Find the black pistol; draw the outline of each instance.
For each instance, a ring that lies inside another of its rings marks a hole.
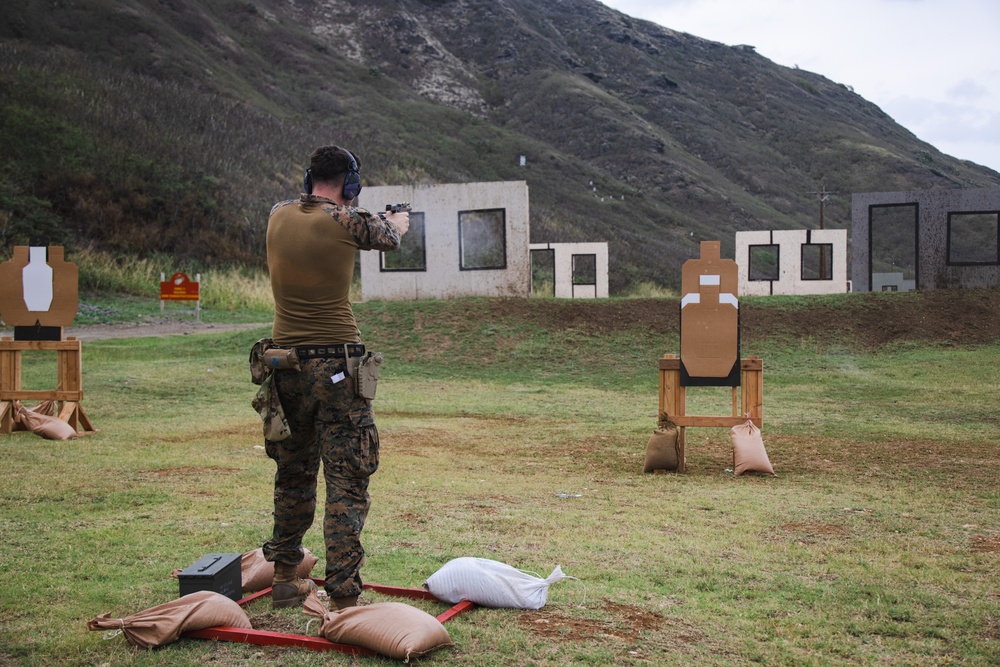
[[[412,209],[410,202],[402,202],[404,203],[392,204],[387,204],[386,207],[385,212],[389,213],[410,212]]]

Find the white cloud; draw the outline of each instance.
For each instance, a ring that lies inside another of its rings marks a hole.
[[[1000,171],[1000,64],[997,59],[996,39],[1000,31],[1000,2],[989,0],[753,0],[602,0],[605,4],[631,16],[650,20],[666,27],[722,43],[754,45],[760,54],[784,66],[797,66],[850,86],[860,95],[874,103],[920,138],[954,157],[968,159]]]
[[[948,96],[953,98],[970,100],[983,99],[988,95],[988,90],[971,79],[964,79],[951,88],[947,92]]]

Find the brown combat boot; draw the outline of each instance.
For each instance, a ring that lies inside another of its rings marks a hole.
[[[312,591],[317,590],[317,586],[312,580],[298,578],[296,574],[297,565],[275,562],[275,573],[271,590],[272,608],[284,608],[300,606]]]
[[[329,607],[331,611],[335,611],[351,607],[357,606],[358,595],[353,596],[335,597],[330,597],[329,602]]]

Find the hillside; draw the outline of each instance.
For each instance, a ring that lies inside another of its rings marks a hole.
[[[273,201],[296,193],[304,160],[317,143],[338,142],[358,150],[366,184],[524,179],[531,189],[532,241],[609,241],[613,294],[641,281],[676,287],[681,262],[696,254],[700,239],[719,238],[729,253],[736,230],[808,227],[818,222],[817,189],[841,193],[826,204],[827,227],[849,226],[849,192],[999,186],[1000,173],[941,154],[841,83],[771,62],[746,45],[724,45],[629,18],[593,0],[375,0],[362,6],[343,0],[249,0],[244,2],[101,0],[69,4],[30,0],[4,11],[0,29],[0,239],[6,247],[40,231],[60,241],[138,254],[164,252],[196,261],[261,263],[266,212]]]

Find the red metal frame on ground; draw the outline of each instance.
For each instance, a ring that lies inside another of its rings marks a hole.
[[[332,642],[323,637],[274,632],[223,626],[218,626],[184,633],[184,637],[246,643],[267,646],[296,646],[316,650],[334,650],[351,655],[378,655],[372,650],[362,647]],[[365,584],[364,589],[390,596],[435,601],[441,601],[426,590],[371,584]],[[463,600],[436,617],[439,622],[443,623],[473,608],[476,604]],[[243,598],[237,602],[241,607],[271,594],[271,587]],[[323,586],[325,580],[313,578],[317,585]]]

